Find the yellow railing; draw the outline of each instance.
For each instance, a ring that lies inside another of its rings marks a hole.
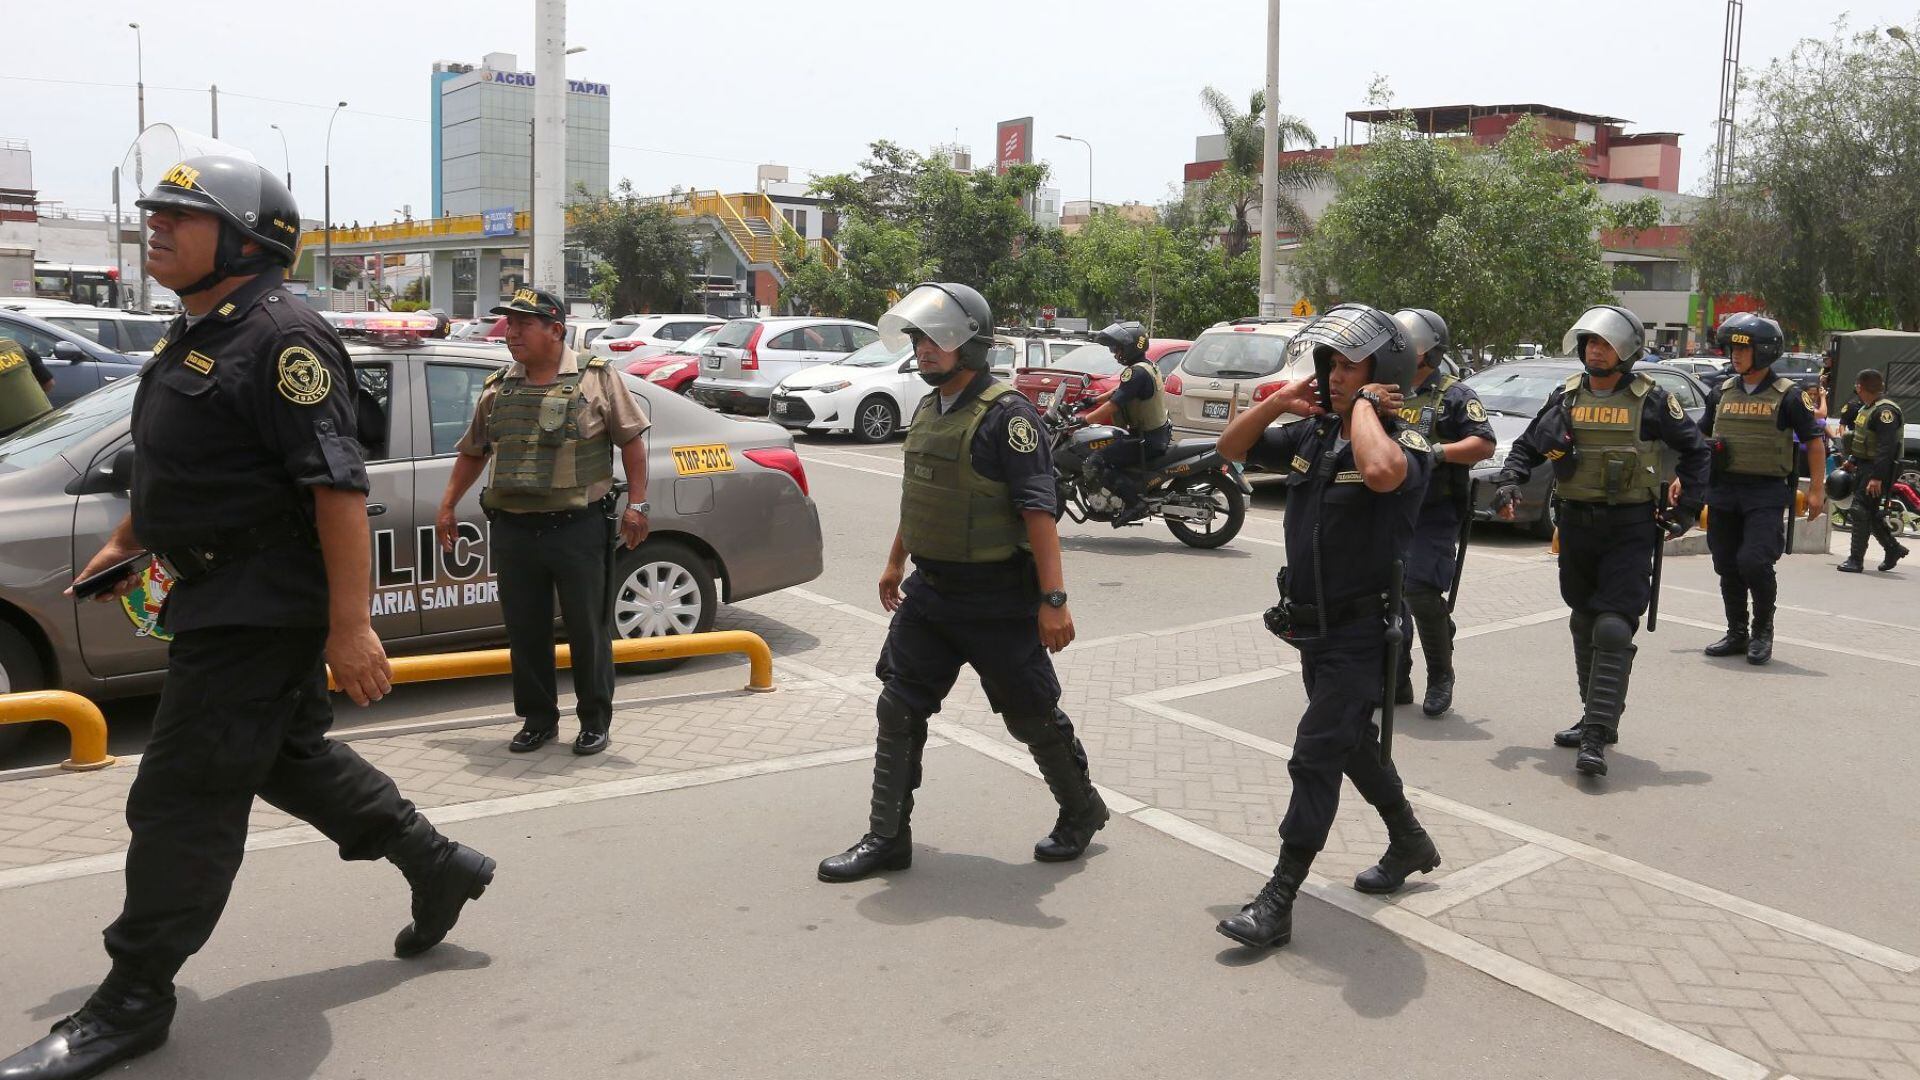
[[[423,219],[352,228],[335,225],[332,231],[335,245],[363,243],[387,243],[448,238],[480,237],[484,235],[484,217],[480,215],[461,216]],[[327,231],[323,228],[308,231],[301,236],[302,247],[317,250],[325,245]],[[531,214],[521,210],[514,215],[514,228],[523,232],[531,228]]]
[[[60,767],[70,771],[91,771],[114,765],[115,759],[107,753],[107,727],[103,714],[91,700],[74,693],[63,691],[31,691],[0,695],[0,724],[50,720],[59,722],[69,730],[70,756]]]
[[[750,661],[750,680],[746,689],[756,692],[772,692],[772,655],[769,647],[759,635],[743,630],[615,640],[611,646],[616,664],[734,653],[744,653]],[[511,656],[507,648],[392,658],[393,684],[435,681],[502,674],[511,671]],[[555,647],[557,667],[571,667],[571,648],[562,642]],[[329,689],[339,689],[329,674]]]

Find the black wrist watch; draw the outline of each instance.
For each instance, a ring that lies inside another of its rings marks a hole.
[[[1370,390],[1368,391],[1363,391],[1357,395],[1358,398],[1369,402],[1377,409],[1383,407],[1383,401],[1377,394]]]
[[[1067,592],[1062,591],[1054,591],[1043,594],[1042,599],[1047,605],[1057,609],[1065,607],[1068,600]]]

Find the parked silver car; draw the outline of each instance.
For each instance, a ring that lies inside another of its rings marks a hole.
[[[835,362],[878,340],[878,330],[870,324],[846,319],[810,317],[741,318],[727,322],[702,351],[702,367],[687,396],[719,411],[766,417],[774,388],[789,376],[822,364]]]
[[[139,589],[119,604],[77,602],[61,593],[127,512],[127,479],[134,464],[128,418],[138,379],[128,378],[74,401],[0,441],[0,693],[53,686],[104,698],[157,690],[165,667],[165,632],[156,626],[165,574],[149,568]],[[622,376],[654,424],[648,435],[652,535],[638,549],[619,553],[614,616],[617,634],[636,637],[706,631],[714,624],[717,606],[809,581],[823,570],[822,533],[791,434],[770,423],[728,421],[641,379]],[[505,361],[502,351],[457,343],[415,341],[385,346],[359,343],[348,347],[364,397],[362,439],[368,444],[374,627],[394,651],[419,651],[504,638],[485,520],[475,487],[459,506],[461,540],[447,553],[434,542],[434,517],[464,431],[486,378]]]

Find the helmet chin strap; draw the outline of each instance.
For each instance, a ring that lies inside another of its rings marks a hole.
[[[212,271],[188,286],[172,290],[182,298],[210,290],[230,278],[257,274],[278,267],[280,263],[265,253],[247,254],[243,251],[245,242],[238,229],[222,219],[215,257],[215,263]]]

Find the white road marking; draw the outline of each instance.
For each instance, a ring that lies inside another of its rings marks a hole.
[[[1538,845],[1526,844],[1501,854],[1472,864],[1439,879],[1432,888],[1412,893],[1392,901],[1403,909],[1425,917],[1431,917],[1565,859],[1563,854]]]
[[[1786,645],[1850,657],[1872,660],[1910,667],[1920,667],[1920,658],[1862,651],[1811,640],[1776,635],[1773,640],[1778,645]],[[1703,621],[1677,616],[1663,614],[1661,620],[1711,631],[1715,633],[1723,633],[1726,628],[1724,623]]]

